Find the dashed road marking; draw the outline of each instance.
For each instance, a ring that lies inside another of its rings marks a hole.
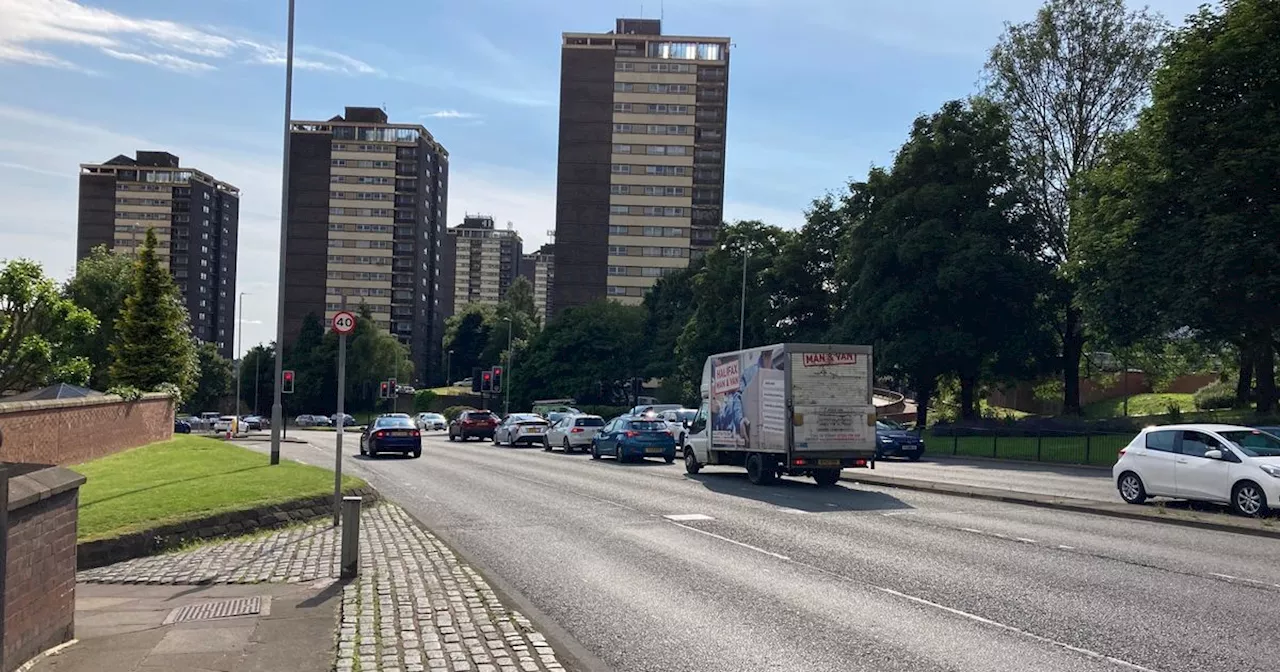
[[[668,520],[678,522],[707,521],[716,520],[712,517],[704,514],[669,514],[662,517]]]

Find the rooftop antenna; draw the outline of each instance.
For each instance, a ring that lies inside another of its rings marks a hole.
[[[659,19],[661,22],[664,18],[665,12],[665,0],[660,0],[660,15]]]

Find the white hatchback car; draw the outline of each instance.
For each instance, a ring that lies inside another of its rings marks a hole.
[[[571,453],[580,448],[585,451],[591,446],[592,440],[606,423],[600,416],[579,414],[577,415],[567,415],[561,418],[551,427],[543,438],[543,444],[544,450],[549,451],[556,447],[562,447],[566,453]]]
[[[1123,449],[1113,469],[1113,476],[1122,498],[1131,504],[1141,504],[1149,497],[1158,496],[1229,504],[1236,513],[1248,516],[1266,515],[1270,504],[1280,502],[1280,438],[1259,430],[1242,426],[1207,424],[1185,424],[1146,428]]]

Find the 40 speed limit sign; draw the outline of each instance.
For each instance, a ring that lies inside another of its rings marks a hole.
[[[337,333],[341,335],[347,335],[354,331],[356,323],[356,316],[352,313],[348,311],[342,311],[335,314],[332,319],[332,329]]]

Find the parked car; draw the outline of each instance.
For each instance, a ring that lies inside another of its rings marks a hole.
[[[348,414],[343,414],[342,421],[342,426],[345,427],[357,425],[355,418]],[[330,426],[338,426],[339,420],[338,414],[333,414],[330,418]]]
[[[444,416],[438,413],[419,413],[415,420],[417,425],[420,430],[445,430],[448,424]]]
[[[360,454],[375,457],[381,453],[396,452],[417,458],[421,456],[422,449],[421,434],[410,417],[405,414],[387,414],[378,417],[362,431],[360,439]]]
[[[633,407],[628,413],[629,416],[640,416],[648,414],[653,414],[657,415],[669,410],[679,410],[684,407],[680,404],[643,404]]]
[[[613,420],[601,428],[591,443],[592,459],[599,459],[605,455],[611,455],[621,462],[629,462],[635,460],[642,460],[650,456],[661,457],[669,464],[674,462],[676,455],[676,446],[675,439],[663,420],[647,416],[623,416]]]
[[[242,429],[253,431],[258,431],[269,428],[269,421],[261,416],[255,415],[246,415],[241,417]]]
[[[528,413],[515,413],[507,416],[495,429],[493,440],[496,445],[505,445],[511,448],[522,443],[529,445],[536,444],[542,444],[545,435],[550,425],[548,421],[539,415]]]
[[[876,459],[881,459],[888,456],[896,456],[905,457],[912,461],[918,461],[924,453],[925,445],[923,437],[895,422],[887,420],[876,420]]]
[[[678,449],[682,450],[685,443],[688,428],[697,414],[697,409],[678,408],[680,409],[670,409],[662,411],[660,415],[670,430],[676,438]]]
[[[217,433],[223,433],[234,430],[233,429],[237,423],[237,417],[229,415],[225,415],[219,417],[212,425],[213,431]]]
[[[180,418],[175,418],[173,432],[176,434],[187,434],[191,433],[191,425],[187,420]]]
[[[297,427],[307,427],[328,426],[330,423],[329,419],[325,416],[306,414],[296,416],[294,422]]]
[[[550,451],[555,447],[560,447],[567,453],[571,453],[578,449],[586,450],[591,446],[591,442],[605,424],[604,420],[599,416],[591,415],[566,415],[552,425],[543,438],[543,444],[544,450]]]
[[[1280,437],[1261,430],[1242,426],[1206,424],[1184,424],[1144,428],[1122,451],[1113,469],[1113,477],[1122,498],[1128,503],[1139,504],[1154,496],[1229,504],[1236,513],[1248,516],[1265,515],[1271,504],[1280,501]]]
[[[448,430],[449,441],[459,440],[464,441],[474,437],[482,439],[493,439],[495,430],[499,422],[498,417],[488,410],[475,410],[461,412],[449,425]]]

